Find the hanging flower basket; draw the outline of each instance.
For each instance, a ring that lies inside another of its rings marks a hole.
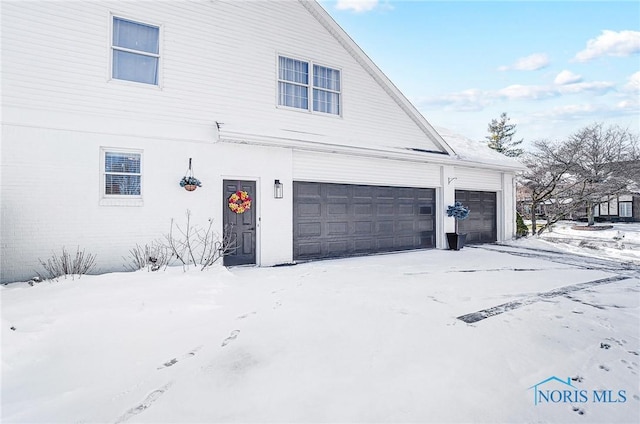
[[[194,191],[197,187],[201,187],[202,185],[200,180],[193,176],[192,163],[192,158],[189,158],[189,166],[186,175],[181,179],[179,183],[181,187],[185,188],[185,190],[190,191]]]
[[[228,205],[229,209],[237,214],[241,214],[250,209],[252,200],[248,193],[245,191],[241,191],[239,190],[231,195],[228,199]]]
[[[200,181],[196,178],[192,176],[186,176],[182,178],[180,182],[180,186],[185,188],[188,191],[194,191],[197,187],[201,187],[202,185]]]

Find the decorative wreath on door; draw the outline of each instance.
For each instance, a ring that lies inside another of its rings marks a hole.
[[[248,193],[245,191],[241,191],[239,190],[231,195],[228,199],[228,206],[230,210],[238,214],[241,214],[250,209],[252,200]]]

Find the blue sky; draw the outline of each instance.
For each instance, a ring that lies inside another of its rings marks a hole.
[[[640,2],[548,1],[410,1],[388,0],[321,0],[321,4],[342,27],[418,109],[432,125],[446,127],[475,140],[484,140],[489,122],[505,111],[517,127],[516,138],[524,138],[526,142],[538,139],[561,139],[594,122],[619,125],[640,134]]]

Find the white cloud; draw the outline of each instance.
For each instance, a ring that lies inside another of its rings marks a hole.
[[[339,10],[349,10],[360,13],[361,12],[365,12],[373,10],[378,6],[378,0],[338,0],[335,7]]]
[[[587,92],[597,95],[601,95],[613,90],[615,86],[614,82],[600,81],[583,82],[561,85],[511,85],[501,89],[492,91],[476,89],[472,89],[446,94],[438,97],[414,99],[414,103],[422,107],[442,107],[446,110],[468,112],[481,110],[499,100],[543,100],[568,95],[574,95]],[[640,71],[634,75],[629,79],[640,79]],[[572,111],[577,111],[576,107],[572,107]]]
[[[619,32],[608,30],[603,30],[601,35],[594,39],[588,40],[586,49],[577,53],[574,60],[584,62],[604,56],[615,56],[622,57],[640,53],[640,32],[628,30]]]
[[[498,96],[509,99],[542,99],[557,96],[558,92],[555,87],[547,86],[538,86],[516,85],[512,85],[496,91]]]
[[[624,90],[627,91],[632,92],[636,92],[636,93],[640,92],[640,71],[638,71],[630,76],[628,79],[628,83],[624,86]]]
[[[597,115],[599,116],[605,113],[607,110],[604,106],[588,103],[582,104],[574,104],[559,106],[531,113],[529,116],[535,120],[551,120],[555,122],[570,120],[578,120],[588,118]]]
[[[486,106],[490,104],[491,100],[490,93],[488,92],[477,89],[469,89],[464,91],[448,94],[434,98],[427,98],[417,99],[414,103],[421,105],[427,105],[444,106],[446,110],[463,111],[467,112],[472,111],[477,111],[481,110]]]
[[[536,53],[525,57],[518,59],[514,64],[506,66],[502,66],[498,68],[499,71],[516,70],[529,71],[538,70],[544,68],[549,65],[550,61],[547,55],[543,53]]]
[[[554,81],[555,84],[560,85],[571,84],[583,81],[582,80],[582,76],[577,74],[571,73],[573,72],[566,70],[562,70],[556,77]]]
[[[616,104],[616,108],[621,111],[626,111],[637,114],[640,108],[640,103],[637,98],[633,99],[630,99],[621,101]]]
[[[611,82],[601,81],[596,81],[592,82],[584,82],[565,85],[561,86],[557,88],[558,92],[562,94],[576,94],[584,92],[592,92],[596,94],[603,94],[614,88],[615,84]]]

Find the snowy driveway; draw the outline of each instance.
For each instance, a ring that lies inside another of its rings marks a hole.
[[[607,261],[494,245],[452,251],[432,250],[310,263],[290,267],[217,269],[208,272],[172,270],[160,274],[144,272],[86,276],[79,280],[2,287],[2,422],[395,422],[639,422],[640,397],[638,383],[640,340],[640,274],[637,267]],[[570,382],[576,397],[537,405],[533,386],[553,376]],[[470,325],[457,318],[484,311],[493,311]],[[610,390],[608,402],[591,394]]]

